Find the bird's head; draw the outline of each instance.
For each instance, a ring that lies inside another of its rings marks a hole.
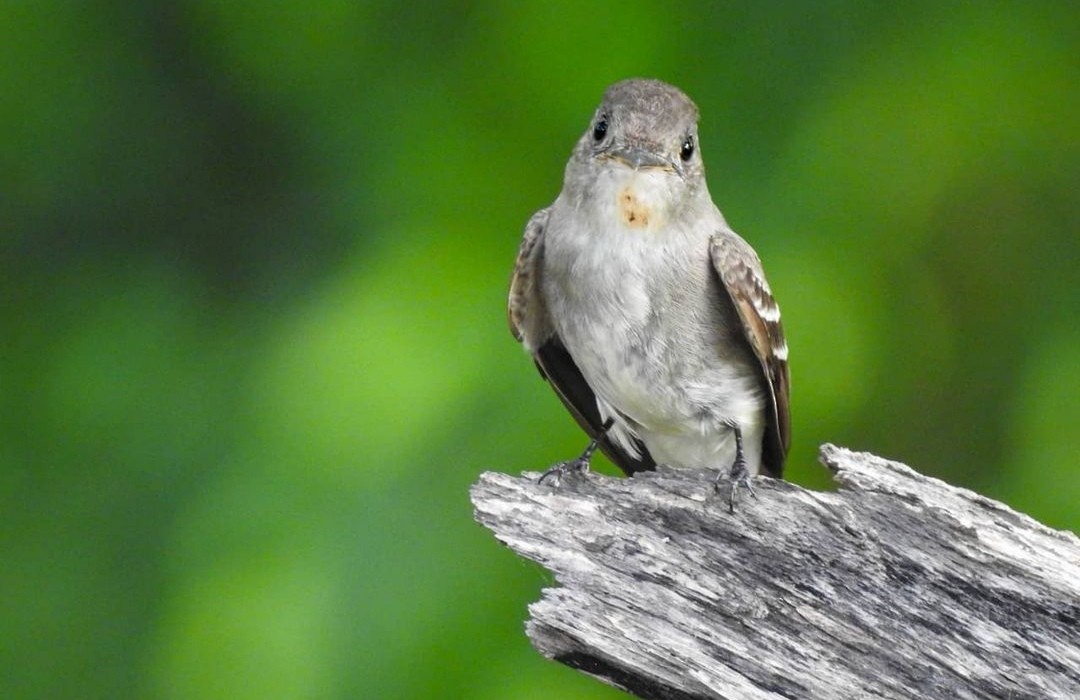
[[[608,88],[587,129],[578,142],[566,170],[566,187],[587,206],[614,207],[619,219],[630,228],[653,228],[692,208],[702,196],[708,199],[702,160],[698,147],[698,110],[694,103],[679,89],[658,80],[632,79],[614,84]]]

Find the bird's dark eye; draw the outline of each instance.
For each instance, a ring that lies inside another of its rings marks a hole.
[[[608,118],[606,114],[602,114],[599,118],[596,123],[593,130],[593,136],[595,141],[599,142],[603,140],[608,130]]]
[[[681,159],[685,162],[689,160],[693,156],[695,149],[694,140],[692,136],[687,136],[683,142],[681,147],[680,154]]]

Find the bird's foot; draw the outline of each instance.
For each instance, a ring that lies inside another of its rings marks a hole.
[[[743,486],[750,496],[756,498],[756,494],[751,481],[751,476],[746,466],[745,460],[742,455],[738,454],[729,471],[726,480],[730,485],[728,496],[729,512],[734,513],[735,503],[739,488]],[[719,493],[725,474],[721,472],[714,483],[714,490]]]
[[[542,484],[546,480],[550,478],[554,487],[559,487],[562,477],[568,474],[573,473],[583,474],[590,470],[590,460],[588,456],[583,455],[574,459],[560,462],[544,472],[539,478],[537,483]]]
[[[609,417],[601,427],[596,436],[592,439],[579,457],[557,464],[543,473],[538,480],[537,484],[541,484],[550,476],[554,481],[554,486],[558,487],[563,476],[572,472],[582,474],[590,470],[591,457],[599,446],[599,442],[612,426],[615,420]]]

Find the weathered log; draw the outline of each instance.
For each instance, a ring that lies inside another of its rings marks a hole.
[[[567,476],[558,487],[537,483],[537,474],[484,473],[471,491],[477,519],[513,550],[553,571],[558,584],[530,606],[526,630],[536,650],[643,698],[1080,698],[1080,540],[1072,533],[1054,530],[1000,503],[875,456],[825,444],[820,455],[840,486],[837,492],[811,492],[789,482],[755,478],[756,498],[743,498],[730,515],[724,495],[713,494],[713,472],[663,469],[624,479],[592,474]]]

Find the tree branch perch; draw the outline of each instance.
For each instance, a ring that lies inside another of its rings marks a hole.
[[[666,469],[623,479],[592,474],[564,479],[558,488],[536,484],[536,475],[483,474],[471,490],[477,519],[513,550],[553,571],[558,584],[529,607],[528,635],[539,652],[644,698],[1080,698],[1080,540],[1071,533],[1050,529],[1000,503],[920,474],[901,464],[825,444],[820,456],[839,484],[838,492],[811,492],[787,482],[756,478],[757,499],[743,498],[733,516],[712,490],[712,472]]]

